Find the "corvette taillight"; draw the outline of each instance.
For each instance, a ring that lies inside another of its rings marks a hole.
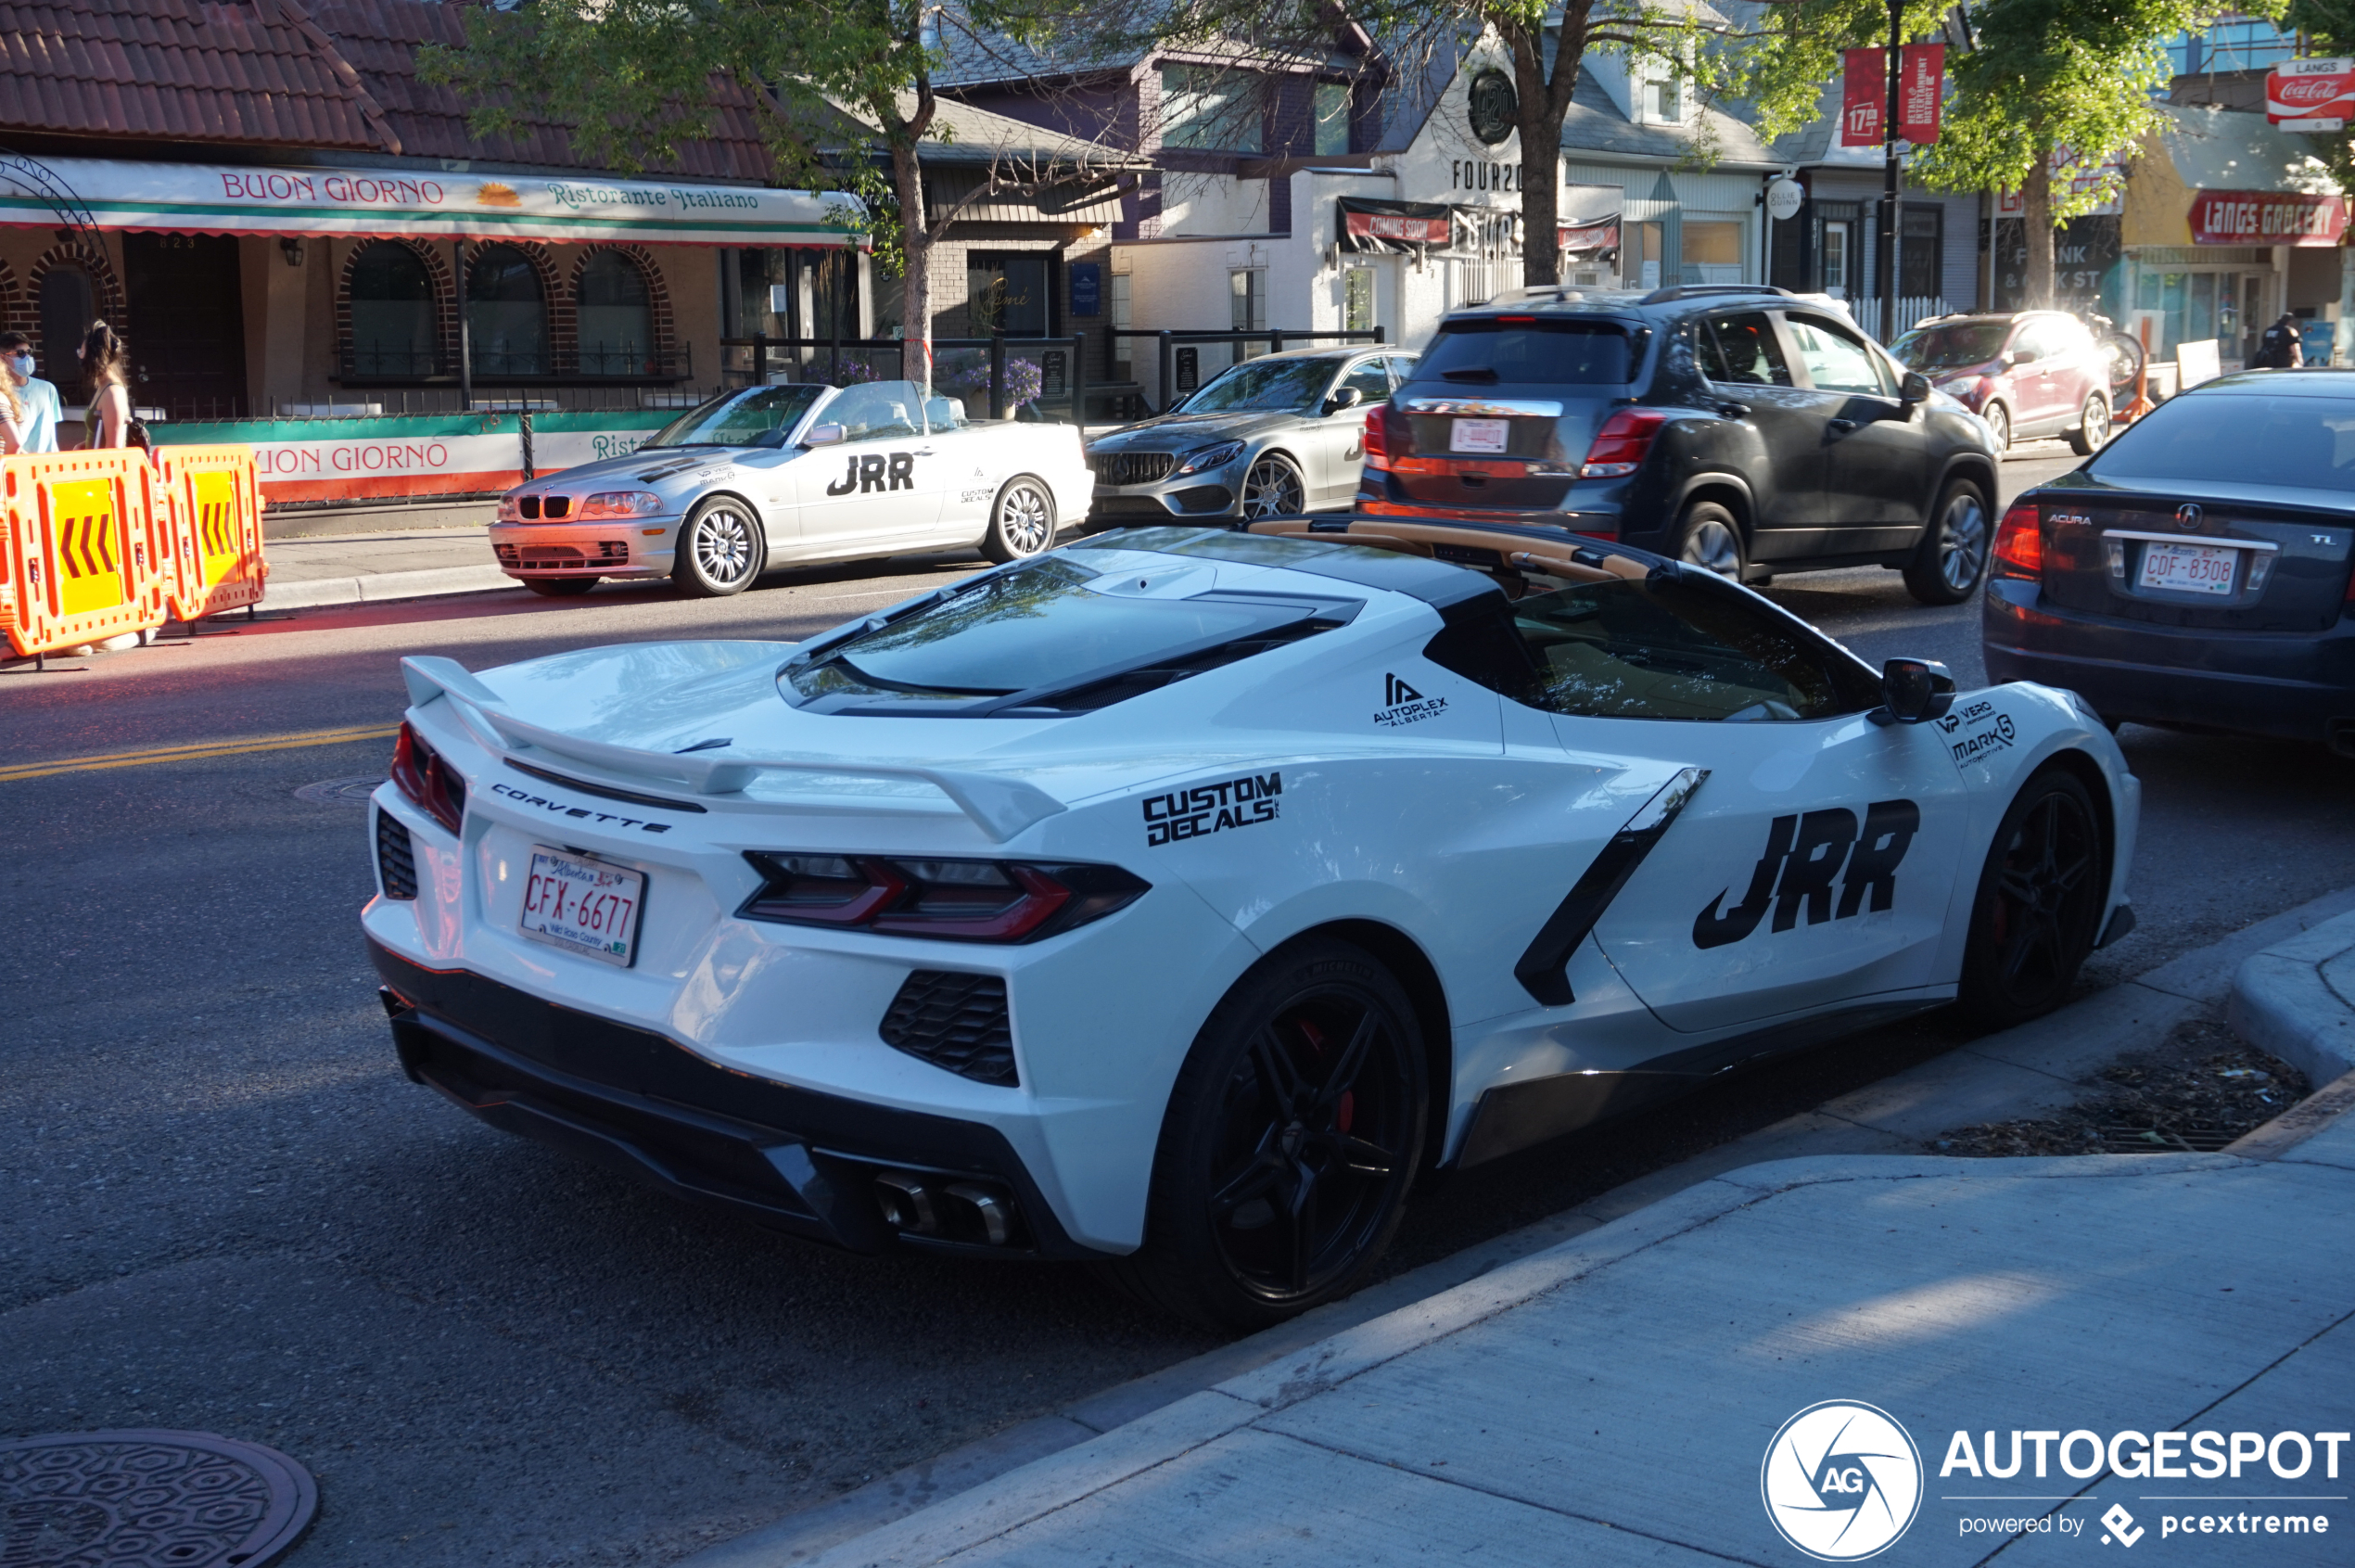
[[[448,763],[404,721],[399,733],[389,775],[402,794],[453,834],[461,831],[465,799],[465,782]]]
[[[1377,404],[1368,413],[1365,424],[1362,442],[1364,465],[1367,469],[1379,471],[1387,470],[1390,465],[1387,445],[1386,419],[1388,404]]]
[[[1632,474],[1639,467],[1666,416],[1661,412],[1623,408],[1600,427],[1580,469],[1581,478],[1618,478]]]
[[[1150,889],[1150,886],[1118,866],[859,855],[847,856],[747,851],[745,858],[763,876],[763,885],[738,910],[739,918],[866,930],[886,934],[965,941],[1012,943],[1036,940],[1090,923],[1120,910]]]
[[[2043,567],[2040,513],[2032,504],[2011,507],[2002,518],[1992,551],[1999,569],[2005,576],[2041,578]]]

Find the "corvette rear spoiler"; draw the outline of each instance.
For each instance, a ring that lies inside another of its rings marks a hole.
[[[1064,804],[1030,784],[972,771],[844,759],[740,759],[704,754],[681,755],[649,751],[584,739],[514,717],[504,699],[452,658],[421,655],[401,659],[403,677],[412,705],[420,708],[443,697],[454,699],[463,717],[469,709],[482,720],[466,726],[493,749],[537,750],[626,778],[661,782],[705,797],[739,793],[764,771],[915,779],[936,787],[996,842],[1006,842],[1042,820],[1066,810]]]

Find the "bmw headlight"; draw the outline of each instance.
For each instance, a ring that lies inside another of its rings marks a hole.
[[[651,491],[617,491],[596,493],[586,498],[579,514],[584,518],[605,517],[625,517],[654,515],[662,509],[662,498]]]
[[[1211,471],[1224,466],[1237,459],[1243,452],[1245,444],[1242,440],[1230,440],[1198,449],[1184,455],[1173,471],[1173,477]]]

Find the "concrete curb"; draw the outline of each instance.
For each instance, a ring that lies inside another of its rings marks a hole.
[[[2234,975],[2227,1005],[2227,1024],[2243,1039],[2299,1069],[2317,1089],[2355,1070],[2355,913],[2330,920],[2246,959]]]
[[[484,565],[279,581],[269,586],[262,607],[275,609],[317,607],[521,587],[495,565]]]

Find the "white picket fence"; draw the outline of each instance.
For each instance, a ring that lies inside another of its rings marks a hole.
[[[1901,297],[1897,302],[1897,334],[1884,334],[1881,329],[1883,301],[1878,299],[1852,300],[1846,301],[1848,309],[1860,326],[1872,336],[1885,342],[1927,319],[1951,313],[1951,309],[1942,298],[1929,297],[1910,298]]]

